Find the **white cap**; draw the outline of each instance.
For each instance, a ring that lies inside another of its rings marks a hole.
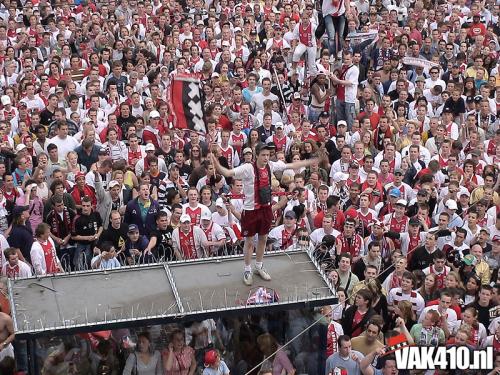
[[[399,199],[396,203],[396,205],[401,205],[406,207],[408,203],[405,199]]]
[[[459,196],[463,196],[464,195],[468,197],[470,197],[470,192],[466,189],[465,189],[459,193]]]
[[[240,27],[236,27],[234,30],[234,33],[239,32],[243,31],[242,30]]]
[[[223,207],[224,209],[225,205],[223,199],[219,197],[216,201],[215,203],[216,207]]]
[[[151,110],[149,117],[152,118],[160,118],[160,115],[158,111],[154,110],[152,112]]]
[[[11,100],[9,96],[7,95],[3,95],[1,98],[1,102],[3,106],[5,106],[11,104]]]
[[[317,67],[317,75],[323,74],[321,75],[327,75],[328,72],[327,71],[324,67],[324,66],[321,65]]]
[[[293,94],[293,98],[296,99],[301,99],[301,94],[298,92],[296,92]]]
[[[341,120],[337,122],[337,128],[340,124],[341,125],[347,126],[347,122],[345,120]]]
[[[25,144],[21,143],[19,144],[18,144],[15,150],[16,150],[16,154],[17,153],[27,148],[27,146]]]
[[[221,46],[225,46],[229,47],[230,45],[229,41],[223,41],[221,44]]]
[[[202,209],[201,216],[201,220],[211,220],[212,218],[211,212],[207,209],[203,210]]]
[[[333,178],[335,182],[346,181],[348,179],[349,175],[346,173],[340,172],[336,172],[333,177]]]
[[[152,143],[148,143],[145,147],[145,151],[155,151],[155,147]]]
[[[455,200],[449,199],[446,203],[445,205],[448,209],[453,210],[457,210],[458,208],[457,204]]]
[[[191,223],[191,217],[188,215],[187,214],[183,214],[182,216],[181,214],[180,221],[182,223],[187,222]]]
[[[275,126],[277,128],[282,128],[282,129],[284,128],[284,124],[281,122],[277,122]]]
[[[111,188],[112,188],[116,186],[118,186],[121,184],[117,181],[115,180],[111,180],[113,181],[110,181],[108,185],[110,189]]]

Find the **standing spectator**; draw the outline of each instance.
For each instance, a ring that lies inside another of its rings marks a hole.
[[[83,197],[81,214],[75,217],[73,223],[72,240],[75,242],[76,246],[73,257],[73,266],[78,270],[86,269],[90,264],[92,253],[92,248],[97,242],[103,231],[102,220],[99,214],[92,209],[92,204],[90,198],[86,197]]]
[[[64,271],[56,253],[56,249],[54,241],[50,237],[50,226],[45,223],[41,223],[36,227],[35,234],[36,239],[33,243],[31,249],[31,261],[36,275],[40,276],[41,275],[52,274]]]
[[[338,352],[333,354],[327,358],[326,365],[325,374],[327,375],[331,373],[336,368],[342,368],[346,369],[349,375],[361,375],[360,367],[360,363],[364,356],[360,352],[352,350],[352,345],[350,337],[347,335],[343,335],[338,338],[339,348]]]

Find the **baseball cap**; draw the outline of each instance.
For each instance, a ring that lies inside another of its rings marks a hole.
[[[471,266],[476,264],[476,258],[475,256],[471,254],[466,254],[462,260],[462,262],[466,265]]]
[[[118,186],[120,185],[118,181],[114,180],[113,180],[111,181],[110,181],[108,185],[109,187],[110,188],[114,188],[112,187]]]
[[[182,223],[187,222],[191,223],[191,217],[188,215],[187,214],[183,214],[182,216],[181,214],[180,221]]]
[[[216,207],[223,207],[224,209],[225,205],[224,202],[222,198],[217,198],[217,199],[215,203]]]
[[[25,211],[29,210],[29,206],[15,206],[12,211],[13,216],[18,216],[22,214]]]
[[[397,205],[407,206],[407,201],[404,199],[400,199],[396,202],[396,206]]]
[[[168,169],[170,171],[175,168],[179,169],[179,167],[176,163],[172,162],[173,163],[169,164]]]
[[[400,198],[401,196],[401,192],[397,187],[396,189],[395,187],[391,189],[389,193],[389,196]]]
[[[355,161],[351,161],[348,167],[351,168],[355,169],[359,169],[359,164]]]
[[[447,107],[445,107],[442,112],[443,114],[446,113],[452,113],[452,112],[451,108]]]
[[[252,155],[253,152],[251,148],[250,147],[246,147],[243,151],[243,155],[249,153],[251,153]]]
[[[145,151],[155,151],[155,147],[152,143],[148,143],[145,147]]]
[[[18,153],[23,150],[27,148],[27,146],[25,144],[21,143],[17,145],[15,150],[16,152],[17,153]]]
[[[345,173],[341,172],[336,172],[333,177],[333,178],[335,182],[345,181],[347,180],[349,175]]]
[[[372,220],[369,224],[369,226],[374,226],[376,225],[382,227],[384,226],[382,222],[380,220],[376,219]]]
[[[273,150],[276,148],[268,144],[264,143],[258,143],[256,147],[256,154],[259,154],[261,151],[266,150]]]
[[[295,212],[291,210],[285,213],[284,217],[288,219],[295,219],[297,218]]]
[[[135,224],[130,224],[128,227],[128,233],[137,232],[139,232],[139,229],[137,225]]]
[[[160,115],[158,111],[154,110],[150,112],[150,116],[148,117],[153,118],[160,118]]]
[[[99,151],[99,155],[108,155],[108,151],[107,148],[103,147],[101,147]]]
[[[212,349],[206,352],[204,358],[204,363],[205,367],[208,367],[215,364],[216,363],[218,358],[218,354],[217,351]]]
[[[342,126],[346,126],[347,128],[347,122],[343,120],[341,120],[337,122],[337,127]]]
[[[9,96],[8,95],[4,95],[1,97],[1,101],[2,105],[6,106],[7,105],[11,104],[11,100]]]
[[[427,197],[427,191],[424,189],[420,189],[417,194],[418,196]]]
[[[282,129],[284,128],[284,124],[281,122],[277,122],[275,126],[277,128],[282,128]]]
[[[397,168],[394,170],[394,174],[399,174],[403,175],[404,173],[402,169],[398,168]]]
[[[445,205],[448,209],[453,210],[454,210],[458,209],[457,202],[456,204],[455,200],[449,199],[446,203]]]
[[[85,173],[81,172],[77,172],[75,176],[75,181],[82,177],[85,178]]]
[[[326,111],[322,111],[319,116],[320,117],[329,117],[329,113]]]
[[[301,96],[299,92],[295,92],[293,95],[293,99],[301,99]]]
[[[489,229],[486,227],[481,227],[480,230],[480,232],[484,232],[488,234],[489,235],[491,234]]]
[[[164,65],[160,67],[160,71],[163,70],[167,70],[170,68],[168,66]]]
[[[424,82],[425,84],[425,78],[423,76],[419,76],[418,78],[417,76],[416,82]]]
[[[201,213],[201,220],[211,220],[212,218],[211,212],[210,211],[205,209]]]
[[[221,45],[221,46],[225,46],[229,47],[230,45],[229,41],[223,41]]]
[[[468,190],[466,189],[462,191],[461,191],[459,195],[461,196],[466,195],[464,196],[470,197],[470,194]]]
[[[414,216],[415,217],[411,217],[409,221],[409,225],[414,225],[419,226],[420,224],[420,222],[418,218]]]

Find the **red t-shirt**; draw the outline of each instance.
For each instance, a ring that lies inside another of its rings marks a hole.
[[[255,208],[261,208],[262,206],[260,202],[260,197],[259,193],[260,189],[270,186],[270,183],[267,166],[263,168],[260,168],[256,167],[258,174],[259,172],[259,177],[256,176],[255,187]]]
[[[356,311],[354,315],[352,326],[356,326],[361,322],[363,318],[366,313],[363,314],[358,311]],[[364,328],[362,325],[359,325],[359,327],[355,329],[352,333],[351,338],[359,336],[363,332]]]

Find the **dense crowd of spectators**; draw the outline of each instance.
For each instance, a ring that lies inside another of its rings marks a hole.
[[[46,356],[38,359],[41,374],[160,374],[175,375],[245,373],[256,365],[261,374],[398,374],[385,340],[402,332],[410,344],[464,346],[470,350],[493,346],[496,354],[500,349],[499,279],[500,245],[500,140],[499,3],[493,0],[322,0],[207,1],[127,0],[2,0],[0,8],[0,273],[7,278],[201,258],[242,253],[243,234],[240,222],[245,199],[242,179],[220,176],[220,165],[229,170],[253,161],[263,149],[270,152],[273,225],[266,245],[269,251],[306,250],[317,260],[338,292],[339,303],[317,311],[305,310],[171,326],[68,338],[58,343],[39,343]],[[173,78],[187,75],[200,81],[205,131],[181,130],[170,87]],[[28,371],[24,344],[15,340],[5,284],[0,295],[0,374]],[[282,346],[317,319],[318,323],[290,345]],[[479,374],[476,369],[426,373]],[[495,361],[496,368],[481,373],[498,374],[500,362]]]

